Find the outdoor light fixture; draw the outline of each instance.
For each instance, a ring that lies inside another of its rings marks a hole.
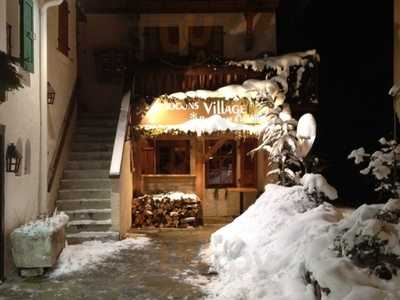
[[[19,171],[22,158],[22,156],[18,151],[15,145],[15,144],[12,143],[7,146],[6,157],[6,171],[9,173],[13,173],[17,174]]]
[[[48,104],[54,104],[56,93],[54,89],[50,83],[48,81],[47,83],[47,94]]]

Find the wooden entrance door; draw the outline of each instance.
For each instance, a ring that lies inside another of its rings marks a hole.
[[[0,125],[0,283],[4,282],[5,276],[5,179],[4,181],[5,173],[5,165],[4,167],[5,155],[5,126]]]

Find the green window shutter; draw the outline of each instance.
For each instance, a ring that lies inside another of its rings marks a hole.
[[[20,0],[21,14],[21,36],[21,63],[24,69],[32,73],[34,72],[34,39],[33,16],[33,0]]]

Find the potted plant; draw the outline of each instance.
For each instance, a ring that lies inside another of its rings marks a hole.
[[[15,64],[16,60],[8,55],[4,52],[0,51],[0,103],[5,102],[5,92],[9,91],[16,90],[22,87],[21,78],[17,71]]]

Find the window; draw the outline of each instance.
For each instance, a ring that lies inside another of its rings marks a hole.
[[[59,27],[58,46],[58,50],[61,52],[66,56],[68,56],[68,53],[70,49],[69,46],[69,14],[68,3],[69,2],[65,1],[59,6]]]
[[[144,46],[144,53],[145,59],[155,59],[176,55],[179,53],[179,27],[145,27],[143,32]]]
[[[12,26],[9,24],[6,25],[7,42],[7,54],[10,56],[12,56]]]
[[[206,58],[209,56],[216,56],[223,57],[223,26],[195,26],[189,28],[189,55],[198,59]]]
[[[167,140],[169,141],[156,141],[156,170],[157,174],[190,174],[190,141]]]
[[[236,141],[230,140],[224,143],[208,160],[206,163],[206,188],[221,187],[232,187],[236,186]],[[207,140],[206,143],[206,152],[210,151],[217,142],[216,140]]]
[[[21,12],[21,31],[20,35],[21,49],[20,58],[22,67],[27,71],[33,73],[34,71],[34,34],[33,29],[34,31],[33,24],[33,0],[21,0],[21,4],[20,8]]]
[[[255,187],[257,184],[257,161],[256,154],[253,156],[248,155],[249,152],[257,147],[258,143],[257,139],[246,139],[240,146],[240,154],[241,158],[240,160],[241,164],[240,169],[241,170],[240,185],[243,187]]]

